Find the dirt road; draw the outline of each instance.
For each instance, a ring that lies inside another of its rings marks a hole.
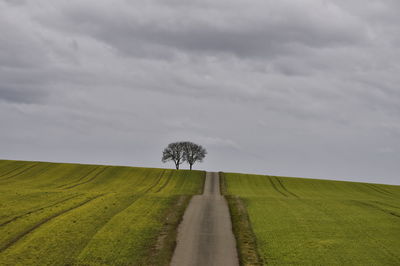
[[[222,265],[226,266],[235,265],[239,265],[237,256],[235,239],[232,232],[229,211],[227,204],[223,196],[220,195],[219,182],[219,177],[218,173],[207,172],[203,195],[194,196],[185,212],[182,223],[180,224],[178,233],[177,244],[171,263],[172,266],[203,266]]]

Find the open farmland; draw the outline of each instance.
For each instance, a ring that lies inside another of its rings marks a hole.
[[[1,160],[0,165],[0,265],[140,265],[167,264],[174,248],[175,229],[191,195],[201,193],[205,173],[200,171],[174,170],[128,167],[13,161]]]
[[[234,231],[238,240],[242,264],[256,264],[248,262],[257,261],[257,252],[262,263],[272,265],[400,265],[400,186],[296,178],[226,173],[223,176],[224,187],[233,217]],[[245,225],[248,216],[250,226]]]

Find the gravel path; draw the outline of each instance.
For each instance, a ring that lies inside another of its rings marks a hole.
[[[184,215],[183,220],[178,229],[177,245],[171,263],[172,266],[201,266],[224,265],[228,266],[235,265],[239,265],[236,248],[236,244],[232,229],[228,206],[223,196],[221,196],[219,186],[219,177],[218,173],[207,172],[204,189],[204,193],[193,197]]]

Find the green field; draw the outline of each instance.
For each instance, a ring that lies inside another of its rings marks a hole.
[[[190,196],[201,192],[204,180],[205,173],[200,171],[174,170],[93,165],[67,164],[0,160],[0,265],[139,265],[168,264],[174,246],[176,225],[178,224]]]
[[[222,180],[225,184],[226,192],[233,218],[234,230],[241,250],[240,255],[243,264],[247,264],[249,255],[256,249],[264,264],[273,265],[400,265],[400,186],[395,186],[361,183],[282,177],[225,173]],[[245,222],[246,214],[240,214],[240,203],[247,211],[250,223],[250,232],[246,232]],[[255,237],[255,246],[251,240],[250,234]]]

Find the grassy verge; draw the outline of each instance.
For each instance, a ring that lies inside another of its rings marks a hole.
[[[165,221],[162,229],[155,242],[155,244],[147,257],[149,259],[142,265],[163,265],[168,266],[172,258],[173,253],[176,246],[177,230],[180,223],[183,217],[184,212],[192,196],[179,196],[175,199],[175,203],[164,213]]]
[[[220,172],[220,190],[227,200],[230,212],[232,222],[233,232],[235,236],[238,250],[240,265],[263,265],[261,258],[258,253],[256,239],[252,229],[244,202],[237,196],[227,195],[226,190],[224,174],[223,172]]]

